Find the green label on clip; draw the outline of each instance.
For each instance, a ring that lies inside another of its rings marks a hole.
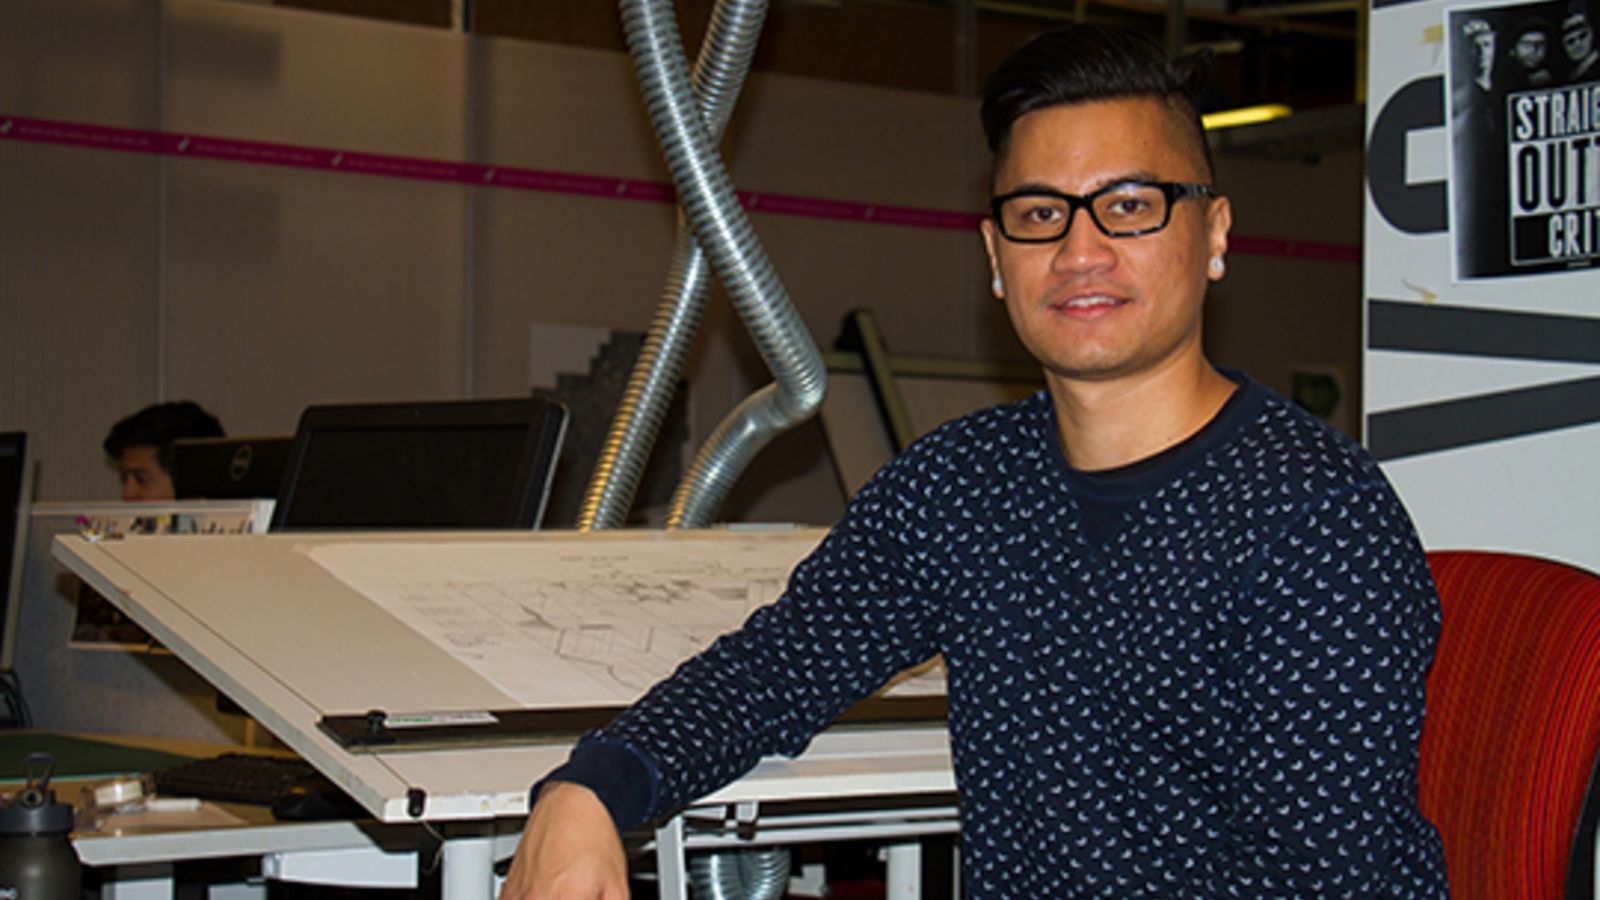
[[[485,711],[459,711],[453,712],[390,714],[385,717],[384,726],[391,730],[498,724],[497,716]]]

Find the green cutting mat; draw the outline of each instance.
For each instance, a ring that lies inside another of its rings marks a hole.
[[[22,782],[26,777],[26,760],[29,754],[36,752],[50,753],[55,759],[53,778],[91,778],[153,771],[186,761],[191,757],[169,752],[145,749],[44,731],[0,731],[0,781]]]

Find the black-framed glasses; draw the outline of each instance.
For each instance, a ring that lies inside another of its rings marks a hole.
[[[1017,243],[1047,243],[1059,240],[1067,234],[1076,211],[1081,207],[1100,231],[1109,237],[1120,238],[1134,237],[1159,231],[1168,225],[1173,205],[1181,199],[1218,196],[1214,186],[1199,183],[1130,181],[1111,184],[1086,195],[1074,195],[1041,188],[1021,190],[991,198],[991,214],[1003,237]]]

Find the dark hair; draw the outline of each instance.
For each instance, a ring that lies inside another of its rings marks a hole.
[[[1540,18],[1532,18],[1519,24],[1514,33],[1513,45],[1525,35],[1536,32],[1542,34],[1548,39],[1552,36],[1553,30],[1549,24]]]
[[[156,448],[156,459],[163,469],[171,472],[171,442],[183,438],[216,437],[225,436],[222,427],[217,418],[192,401],[176,401],[149,406],[118,421],[111,429],[103,443],[106,454],[114,459],[120,457],[124,449],[135,446],[148,446]]]
[[[1026,113],[1049,107],[1131,97],[1152,97],[1164,100],[1193,128],[1209,174],[1213,166],[1197,107],[1210,73],[1210,52],[1206,48],[1171,60],[1156,39],[1131,29],[1082,23],[1045,32],[1009,56],[984,82],[981,116],[987,142],[996,162],[1005,154],[1013,124]]]

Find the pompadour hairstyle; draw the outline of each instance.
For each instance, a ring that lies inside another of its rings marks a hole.
[[[1112,26],[1081,24],[1044,32],[1011,55],[985,81],[980,114],[989,148],[997,162],[1008,148],[1011,129],[1016,120],[1030,112],[1050,107],[1133,97],[1151,97],[1165,100],[1193,128],[1208,174],[1213,167],[1199,114],[1199,102],[1210,75],[1210,51],[1204,48],[1173,60],[1156,40],[1140,32]]]

